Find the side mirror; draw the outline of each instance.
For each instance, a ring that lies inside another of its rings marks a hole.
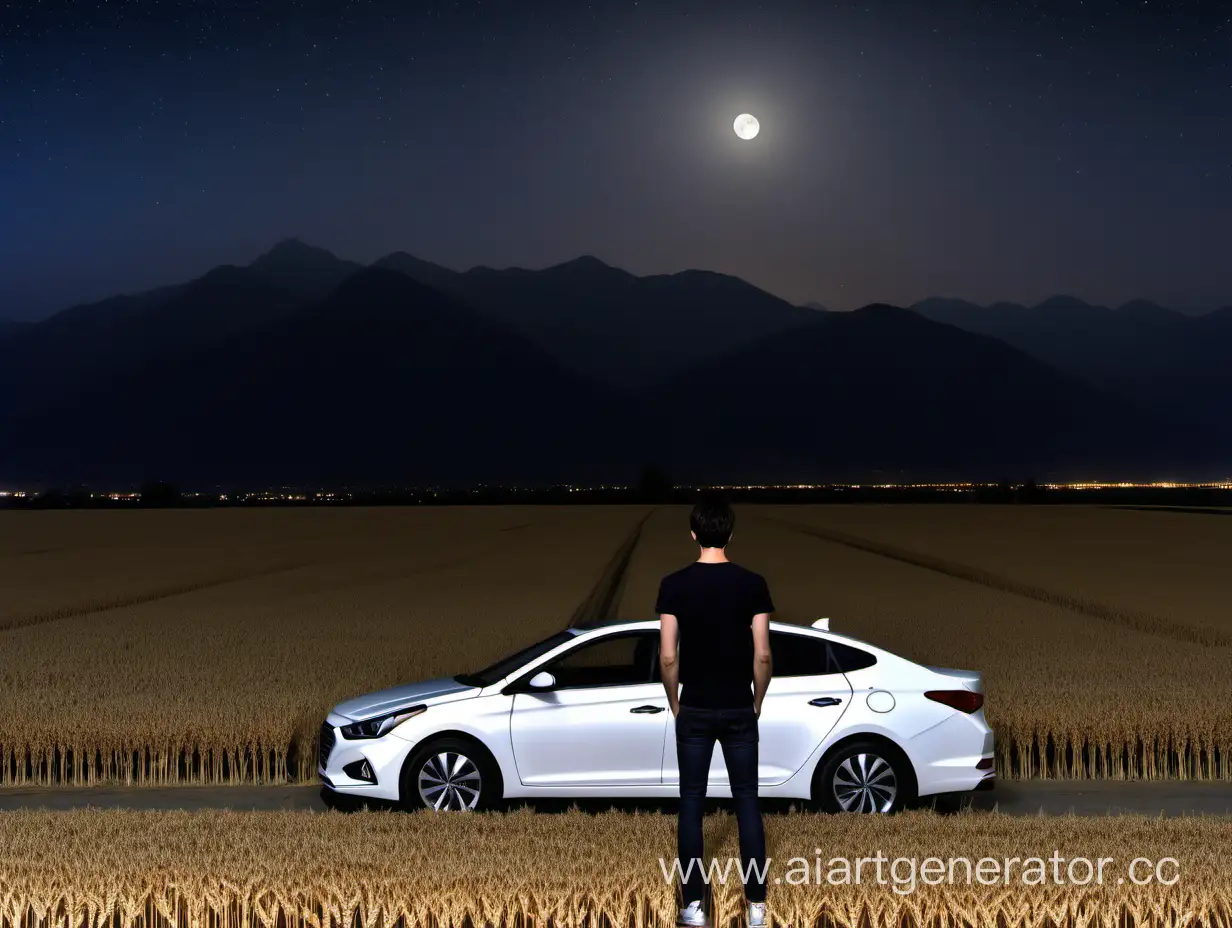
[[[547,689],[555,686],[556,681],[554,676],[546,671],[541,671],[531,677],[528,682],[528,686],[533,689]]]

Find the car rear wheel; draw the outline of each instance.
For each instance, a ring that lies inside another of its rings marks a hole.
[[[911,791],[911,777],[905,761],[899,753],[878,742],[852,742],[836,751],[818,772],[814,785],[814,798],[827,812],[888,813],[902,808]]]
[[[444,738],[419,747],[412,755],[403,769],[400,790],[403,805],[409,808],[425,808],[437,811],[473,811],[490,807],[500,797],[499,772],[489,753],[478,744],[461,738]]]

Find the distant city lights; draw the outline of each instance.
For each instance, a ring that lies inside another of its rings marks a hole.
[[[715,489],[729,490],[836,489],[923,489],[946,490],[959,492],[968,490],[1006,486],[1020,487],[1028,485],[1023,483],[969,482],[952,483],[803,484],[776,484],[714,485]],[[1062,483],[1045,482],[1034,484],[1040,488],[1080,490],[1091,489],[1148,489],[1165,488],[1188,489],[1232,489],[1232,478],[1224,481],[1203,483],[1161,482],[1136,483],[1130,482],[1085,481]]]
[[[1067,482],[1042,482],[1031,484],[1020,482],[958,482],[771,484],[730,484],[708,485],[714,489],[729,491],[784,490],[860,491],[865,490],[927,490],[958,493],[1007,487],[1020,489],[1031,485],[1043,490],[1079,491],[1129,489],[1181,489],[1232,490],[1232,478],[1220,481],[1205,482],[1156,481],[1145,482],[1086,480]],[[348,501],[367,494],[362,491],[307,490],[295,488],[278,488],[235,493],[189,491],[178,494],[183,501],[218,502],[303,502],[323,503]],[[534,488],[519,486],[482,485],[466,489],[447,490],[436,486],[395,488],[396,492],[415,492],[435,497],[445,493],[500,491],[529,491]],[[140,504],[142,492],[130,490],[77,493],[77,498]],[[550,489],[572,493],[600,491],[627,491],[635,488],[629,485],[602,484],[598,485],[558,485]],[[40,492],[28,489],[1,489],[0,499],[37,498]],[[675,485],[675,489],[693,490],[701,487]]]

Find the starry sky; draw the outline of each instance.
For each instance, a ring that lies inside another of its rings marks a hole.
[[[244,263],[289,235],[365,263],[398,248],[460,270],[474,265],[542,267],[586,253],[643,275],[699,267],[734,274],[785,298],[847,309],[875,301],[907,304],[930,295],[1035,302],[1059,291],[1109,305],[1140,297],[1194,312],[1232,303],[1228,216],[1232,216],[1232,4],[1151,0],[883,0],[738,3],[731,0],[504,0],[157,2],[0,0],[0,319],[36,319],[77,302],[189,279],[220,263]],[[745,110],[761,119],[761,134],[749,143],[736,138],[731,121]]]

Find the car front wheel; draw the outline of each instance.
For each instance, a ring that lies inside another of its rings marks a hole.
[[[425,808],[437,811],[472,811],[490,807],[500,795],[499,776],[495,763],[485,749],[464,739],[444,738],[422,746],[415,751],[403,769],[400,792],[403,805],[409,808]]]
[[[887,813],[899,810],[909,798],[911,779],[903,758],[896,752],[877,742],[852,742],[836,752],[819,771],[814,786],[814,797],[825,810],[831,812]]]

